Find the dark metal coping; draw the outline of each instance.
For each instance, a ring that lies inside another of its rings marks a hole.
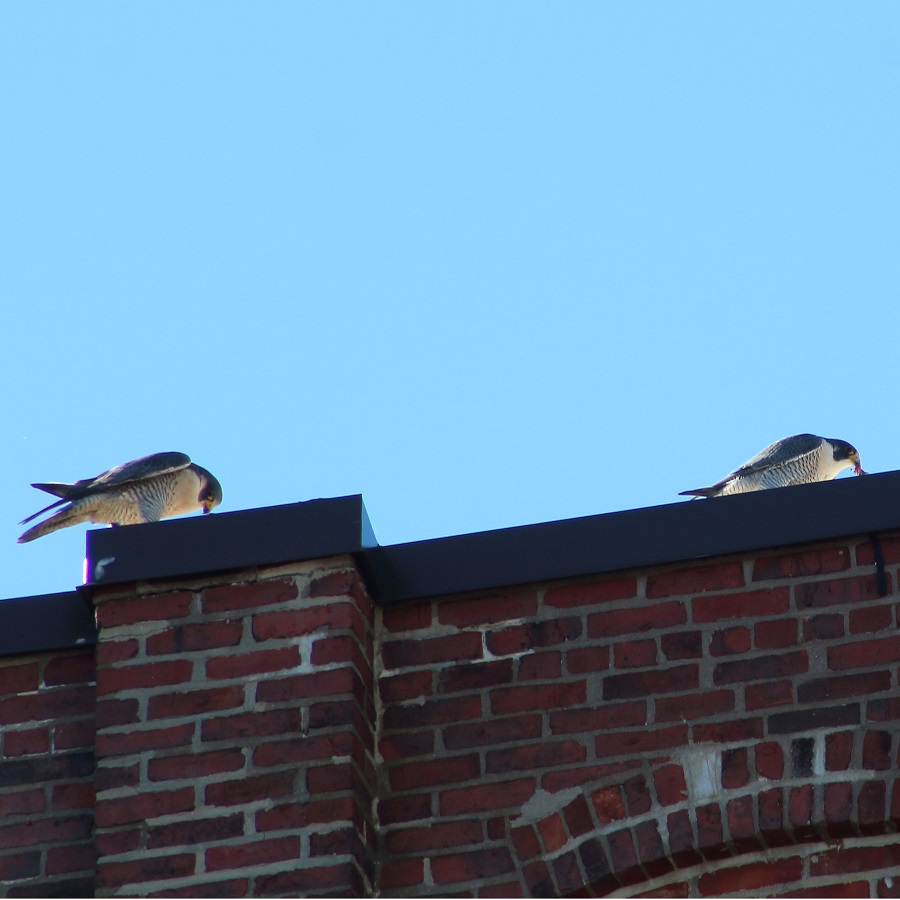
[[[356,556],[375,599],[384,605],[424,598],[656,566],[900,529],[900,473],[900,471],[695,502],[686,502],[382,547],[378,546],[360,495],[87,532],[87,590],[126,582],[198,577],[205,574],[348,554]],[[81,643],[93,629],[91,612],[75,593],[0,602],[0,655]]]

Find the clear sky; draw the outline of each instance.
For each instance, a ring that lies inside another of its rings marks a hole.
[[[683,501],[678,491],[714,482],[775,439],[805,430],[851,441],[870,472],[900,468],[896,348],[900,312],[900,5],[892,3],[413,2],[328,2],[3,3],[0,7],[0,371],[3,379],[0,598],[67,590],[81,582],[83,525],[19,546],[17,522],[45,504],[29,482],[80,479],[146,453],[179,449],[216,474],[224,487],[223,512],[361,492],[380,543],[386,544]]]

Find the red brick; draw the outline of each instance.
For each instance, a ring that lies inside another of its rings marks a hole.
[[[260,642],[272,639],[285,639],[308,634],[321,630],[351,627],[353,605],[349,603],[336,603],[334,609],[329,605],[314,606],[301,609],[279,609],[255,614],[252,618],[252,633],[254,640]]]
[[[463,632],[431,638],[403,639],[386,641],[383,646],[384,667],[388,670],[415,666],[428,666],[443,662],[458,662],[464,660],[473,660],[482,658],[482,638],[480,633],[472,632]]]
[[[563,808],[563,818],[566,824],[568,831],[572,838],[577,838],[594,830],[593,819],[589,808],[583,795],[578,795]]]
[[[402,858],[404,859],[387,859],[381,867],[379,882],[383,889],[410,887],[422,884],[424,880],[424,861],[420,859]]]
[[[829,668],[836,671],[857,668],[872,668],[900,660],[900,636],[866,640],[828,648],[827,655]]]
[[[205,789],[204,799],[206,804],[212,806],[241,806],[253,802],[286,797],[294,794],[294,772],[288,771],[250,777],[243,776],[227,781],[218,781],[208,784]]]
[[[825,875],[844,875],[857,872],[867,873],[881,869],[896,869],[898,857],[898,847],[895,841],[884,845],[834,849],[818,853],[810,858],[810,875],[813,877]]]
[[[598,758],[604,758],[642,753],[685,745],[687,741],[687,726],[678,726],[651,731],[643,730],[639,731],[599,734],[595,740],[595,751]]]
[[[433,673],[428,670],[421,670],[390,676],[383,676],[378,679],[378,688],[383,703],[390,704],[432,695],[432,687]],[[510,662],[510,679],[511,677],[511,660]]]
[[[518,659],[518,681],[541,680],[551,680],[560,678],[562,673],[562,653],[555,651],[531,653]]]
[[[314,666],[327,666],[332,664],[349,663],[353,665],[367,684],[372,682],[371,664],[355,637],[350,635],[339,635],[332,637],[321,637],[315,640],[312,648],[311,661]]]
[[[161,816],[189,812],[194,809],[194,787],[187,787],[173,790],[152,792],[144,791],[138,794],[110,799],[97,799],[96,823],[99,828],[108,828],[147,820]]]
[[[661,638],[661,646],[664,656],[670,661],[701,658],[703,654],[703,636],[701,631],[685,631],[663,634]]]
[[[501,773],[522,770],[542,769],[558,765],[584,762],[587,754],[585,747],[577,741],[544,742],[507,749],[489,751],[486,755],[486,773]]]
[[[242,749],[234,749],[170,756],[156,756],[148,761],[148,776],[150,781],[159,781],[176,779],[197,778],[213,774],[235,771],[244,767],[245,763]]]
[[[743,891],[752,891],[771,886],[788,884],[799,881],[802,877],[803,859],[799,856],[775,860],[766,860],[728,868],[720,868],[716,871],[701,875],[697,886],[702,896],[722,896]]]
[[[216,717],[204,719],[201,724],[201,738],[204,742],[220,740],[232,740],[239,738],[273,735],[283,735],[300,732],[301,726],[299,709],[277,709],[271,710]]]
[[[482,784],[468,787],[447,790],[440,793],[439,798],[440,811],[443,816],[451,816],[482,813],[489,810],[519,807],[534,795],[535,783],[533,778],[521,778],[515,780]]]
[[[271,579],[257,582],[225,585],[206,588],[202,591],[200,601],[202,611],[207,614],[221,612],[226,612],[275,605],[285,604],[297,598],[299,594],[298,586],[293,579]]]
[[[887,731],[871,730],[865,733],[863,744],[863,769],[881,771],[891,768],[892,733]]]
[[[798,691],[798,699],[802,704],[849,697],[865,696],[891,690],[891,675],[888,670],[850,675],[842,675],[816,679],[800,684]]]
[[[780,780],[784,774],[784,756],[780,745],[776,742],[769,741],[757,745],[755,749],[755,758],[756,770],[758,777],[773,780]]]
[[[749,782],[749,774],[746,747],[722,750],[721,761],[721,771],[722,785],[726,790],[744,787]]]
[[[431,868],[434,881],[437,885],[488,878],[513,871],[514,865],[508,849],[504,847],[493,847],[460,853],[431,857]]]
[[[358,680],[350,668],[340,668],[298,675],[291,675],[281,678],[272,678],[257,682],[255,699],[259,703],[282,703],[287,702],[295,704],[300,698],[323,698],[331,696],[353,694]]]
[[[564,710],[550,713],[550,728],[553,734],[579,733],[590,733],[600,730],[633,726],[642,726],[647,724],[647,701],[642,700],[613,704],[603,704],[597,707]]]
[[[788,680],[783,681],[747,685],[745,689],[745,707],[749,713],[758,709],[790,704],[793,702],[793,683]]]
[[[312,579],[309,586],[309,596],[312,598],[349,596],[356,599],[367,598],[364,585],[355,569],[348,568],[341,570],[333,571]]]
[[[67,842],[91,840],[93,826],[93,816],[88,814],[75,816],[58,816],[51,819],[35,818],[25,823],[10,824],[0,827],[0,850],[25,847],[32,847],[47,843],[60,844]]]
[[[750,649],[751,642],[749,629],[745,627],[735,627],[726,629],[721,629],[714,632],[710,642],[710,652],[712,656],[726,655],[745,652]]]
[[[735,706],[735,696],[733,690],[720,690],[707,692],[657,698],[655,705],[657,722],[674,721],[683,721],[706,717],[733,710]]]
[[[814,787],[808,784],[790,789],[788,808],[788,816],[791,826],[796,829],[811,825],[813,820],[814,798]]]
[[[863,829],[867,830],[871,825],[877,830],[885,820],[886,802],[886,785],[884,781],[876,780],[865,781],[859,792],[857,803],[858,820]]]
[[[844,637],[844,617],[840,614],[824,614],[803,619],[803,638],[804,642]]]
[[[706,742],[727,743],[762,738],[764,731],[764,723],[762,718],[744,719],[706,724],[694,724],[691,734],[692,743],[702,743]]]
[[[853,801],[852,794],[853,784],[846,783],[830,783],[825,785],[824,794],[825,819],[830,829],[836,824],[849,822],[853,813]]]
[[[721,815],[721,810],[717,802],[697,806],[696,811],[698,838],[697,847],[709,858],[714,858],[718,856],[722,845],[724,836]]]
[[[826,762],[826,770],[831,771],[842,771],[848,768],[851,760],[854,737],[854,732],[850,731],[832,733],[825,736]]]
[[[11,695],[15,696],[23,693],[37,691],[39,687],[39,667],[37,662],[17,665],[13,664],[0,665],[0,695]]]
[[[758,804],[758,817],[760,832],[781,832],[783,827],[783,804],[782,789],[774,788],[759,793],[757,798]]]
[[[665,765],[654,771],[653,776],[658,800],[661,806],[673,805],[681,802],[687,798],[687,787],[683,771],[680,765]]]
[[[406,822],[432,819],[432,795],[429,793],[413,795],[407,794],[378,801],[378,820],[383,827]]]
[[[798,642],[798,628],[799,624],[796,619],[780,619],[757,622],[754,627],[754,644],[757,649],[775,649],[796,646]]]
[[[587,631],[589,638],[602,639],[628,634],[668,628],[686,624],[687,614],[684,603],[678,600],[647,607],[626,607],[589,614],[587,621]]]
[[[867,716],[870,721],[886,721],[900,719],[900,697],[889,697],[870,700],[867,705]]]
[[[22,879],[33,878],[40,875],[40,868],[41,856],[40,852],[36,852],[10,854],[0,857],[0,880],[6,883]]]
[[[97,736],[97,755],[102,758],[139,753],[147,751],[189,745],[194,738],[195,724],[184,724],[165,728],[133,730],[117,732],[100,732]]]
[[[726,619],[739,618],[744,619],[765,616],[782,615],[788,612],[790,600],[790,588],[780,587],[735,593],[696,597],[692,600],[693,622],[698,623],[708,623]]]
[[[448,666],[441,669],[438,676],[438,690],[442,693],[447,693],[478,690],[482,688],[513,683],[513,659],[500,660],[482,661],[454,666]],[[428,674],[430,679],[432,673],[429,670]]]
[[[739,561],[686,568],[649,576],[647,583],[647,598],[654,598],[679,594],[691,594],[714,590],[740,587],[744,584],[743,567]]]
[[[852,577],[827,581],[818,581],[795,585],[795,603],[800,611],[838,605],[851,605],[879,598],[877,580],[874,576]]]
[[[632,834],[630,829],[623,829],[607,835],[612,862],[619,880],[630,884],[635,880],[643,880],[640,876],[634,879],[627,877],[628,870],[636,870],[638,863]]]
[[[657,648],[656,641],[651,639],[639,641],[620,641],[614,647],[614,667],[619,668],[632,668],[647,667],[655,665],[657,661]]]
[[[125,724],[135,724],[140,721],[138,700],[134,698],[126,699],[102,699],[97,701],[96,708],[96,724],[98,729],[104,729]]]
[[[357,813],[357,807],[353,797],[346,797],[286,803],[261,809],[255,815],[255,829],[259,832],[290,829],[295,830],[314,825],[344,821],[351,821]]]
[[[134,638],[119,640],[104,639],[96,645],[96,663],[98,667],[106,666],[125,661],[135,658],[140,651],[140,643]]]
[[[543,603],[549,606],[559,608],[565,608],[592,605],[605,602],[628,599],[636,596],[637,590],[637,579],[632,577],[627,577],[598,582],[575,584],[548,589],[544,594]]]
[[[94,702],[94,688],[87,686],[72,686],[40,691],[36,694],[26,694],[0,699],[0,725],[5,727],[15,724],[67,718],[77,712],[90,712]]]
[[[96,675],[96,665],[93,655],[79,653],[49,659],[44,668],[42,680],[44,685],[50,687],[66,685],[90,683],[94,682]]]
[[[872,633],[884,630],[891,627],[893,618],[893,607],[889,605],[882,605],[849,610],[849,630],[851,634],[866,633]]]
[[[146,640],[147,654],[152,655],[174,654],[218,648],[236,646],[241,640],[244,623],[240,620],[226,620],[224,621],[210,621],[199,624],[191,624],[175,625],[160,633],[148,636]]]
[[[582,674],[588,672],[601,671],[609,668],[610,650],[609,646],[597,646],[571,649],[566,652],[567,669],[570,674]]]
[[[496,715],[520,712],[531,712],[537,710],[552,710],[582,704],[586,701],[586,684],[583,680],[573,682],[558,682],[553,684],[520,686],[494,689],[490,693],[491,711]]]
[[[244,702],[244,685],[230,685],[217,688],[157,695],[149,698],[147,720],[176,717],[201,716],[209,712],[225,710],[243,706]]]
[[[888,564],[900,562],[900,540],[897,536],[887,537],[882,535],[879,539],[882,551],[884,562]],[[857,566],[871,566],[875,565],[874,547],[871,539],[857,544]]]
[[[753,813],[753,798],[750,794],[727,801],[726,814],[731,838],[739,848],[749,850],[759,849],[760,845],[756,837],[756,828]]]
[[[286,869],[273,875],[256,875],[254,893],[259,896],[298,897],[316,897],[350,895],[361,896],[362,883],[356,870],[348,864],[312,866],[298,863],[299,867]],[[234,896],[247,896],[249,891],[243,889]]]
[[[97,886],[102,889],[106,889],[162,879],[185,878],[194,875],[195,861],[195,853],[160,856],[142,856],[136,859],[124,862],[113,862],[104,860],[98,867]]]
[[[389,856],[417,853],[431,853],[436,850],[462,846],[480,844],[483,838],[483,825],[479,818],[430,823],[429,825],[395,829],[388,831],[385,837],[385,847]]]
[[[699,668],[695,663],[666,669],[606,676],[603,683],[603,698],[607,701],[645,697],[663,693],[674,693],[697,689],[699,685]]]
[[[414,604],[416,605],[389,606],[383,607],[382,620],[384,630],[391,633],[399,633],[430,628],[432,624],[432,608],[430,604]]]
[[[514,594],[488,597],[481,597],[444,603],[438,606],[438,620],[441,624],[462,627],[490,624],[515,619],[532,617],[536,614],[538,598],[535,591]]]
[[[54,810],[84,809],[93,811],[96,802],[94,784],[90,782],[74,782],[76,783],[59,784],[52,786],[51,802]]]
[[[193,669],[193,662],[179,659],[162,662],[126,665],[99,670],[96,689],[98,696],[130,690],[180,684],[190,681]]]
[[[47,754],[50,746],[48,727],[43,727],[11,731],[7,731],[3,738],[3,757],[15,757],[30,754]]]
[[[444,744],[447,749],[452,750],[480,746],[491,746],[513,741],[540,739],[542,732],[542,724],[540,715],[528,715],[519,717],[484,720],[465,724],[448,726],[444,730]]]
[[[519,860],[528,860],[541,853],[542,851],[535,828],[529,825],[512,828],[510,831],[510,836]]]
[[[277,838],[273,837],[258,841],[229,846],[206,848],[205,853],[206,871],[218,871],[235,868],[243,868],[290,860],[299,860],[301,845],[300,837],[288,836]]]
[[[244,817],[243,812],[229,815],[169,822],[169,823],[147,827],[147,849],[156,849],[166,847],[189,847],[244,836]]]
[[[97,854],[92,843],[84,843],[82,844],[73,844],[60,847],[52,847],[47,849],[46,874],[50,876],[79,872],[90,872],[92,876],[96,868]]]
[[[10,791],[5,787],[4,791],[0,796],[0,817],[23,815],[44,811],[45,807],[44,789],[36,789],[20,791]]]
[[[591,798],[599,823],[603,825],[625,818],[627,814],[624,800],[621,789],[615,785],[597,790],[592,793]]]
[[[166,621],[185,617],[189,614],[192,595],[189,591],[125,598],[96,605],[96,616],[100,629],[151,621]]]
[[[665,858],[665,854],[657,823],[654,819],[637,824],[634,828],[634,836],[636,840],[638,855],[644,868],[651,876],[656,877],[664,874],[672,870],[674,866]]]
[[[306,784],[309,795],[352,790],[361,783],[359,774],[350,762],[334,764],[310,766],[306,771]]]
[[[850,565],[850,555],[848,549],[844,547],[824,548],[771,556],[761,557],[754,562],[753,571],[753,580],[757,581],[825,574],[831,574],[848,569]]]
[[[582,631],[582,621],[578,616],[560,619],[514,625],[500,630],[487,632],[486,641],[488,649],[494,656],[504,656],[538,648],[553,646],[578,638]]]
[[[548,816],[536,823],[536,827],[543,843],[545,850],[548,854],[552,853],[561,848],[566,844],[568,837],[562,819],[558,814],[555,813]]]
[[[476,779],[481,774],[479,755],[474,754],[452,757],[442,757],[437,760],[430,760],[422,762],[413,762],[392,766],[388,771],[391,788],[397,791],[403,791],[430,786],[437,786]]]
[[[215,679],[244,678],[248,676],[293,669],[300,665],[301,661],[299,647],[294,645],[246,653],[233,653],[212,658],[206,661],[205,669],[207,678]]]
[[[437,725],[449,722],[458,722],[470,719],[480,719],[482,715],[481,700],[480,696],[463,696],[448,699],[427,701],[420,703],[390,706],[384,711],[383,722],[385,730],[419,728],[430,725]]]
[[[770,655],[718,663],[715,668],[713,678],[714,684],[718,685],[788,676],[804,673],[808,668],[808,657],[806,651],[796,651],[780,655]]]

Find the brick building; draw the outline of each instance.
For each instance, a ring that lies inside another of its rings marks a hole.
[[[0,880],[4,896],[166,896],[338,895],[425,896],[897,896],[900,891],[900,817],[897,581],[900,564],[900,472],[393,546],[377,546],[359,496],[88,532],[85,586],[74,592],[0,602]]]

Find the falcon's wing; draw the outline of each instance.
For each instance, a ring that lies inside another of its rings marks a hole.
[[[152,454],[117,466],[92,479],[77,482],[72,486],[78,490],[68,497],[73,500],[75,493],[79,496],[98,490],[104,490],[112,487],[143,480],[183,469],[191,464],[190,456],[175,451]]]
[[[742,477],[752,474],[761,472],[790,460],[795,460],[817,451],[821,447],[822,439],[812,434],[802,434],[789,437],[773,443],[729,475],[722,483],[736,477]]]

